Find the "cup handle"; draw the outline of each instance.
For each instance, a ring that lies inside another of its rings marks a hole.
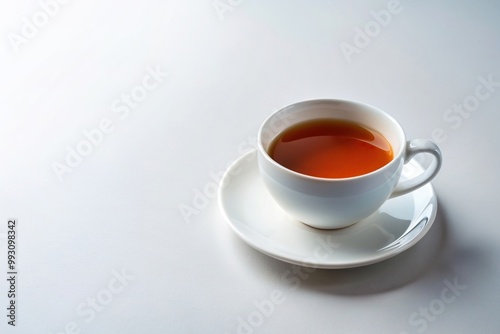
[[[391,198],[406,194],[422,186],[427,183],[435,177],[440,169],[442,164],[442,158],[440,149],[434,142],[424,139],[416,139],[406,142],[406,151],[404,159],[405,164],[409,162],[415,155],[422,153],[428,153],[433,154],[434,158],[430,166],[425,169],[423,173],[413,178],[398,183],[395,188],[390,197]]]

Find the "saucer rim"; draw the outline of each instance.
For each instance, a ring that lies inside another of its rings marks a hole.
[[[230,175],[235,166],[241,165],[242,163],[247,164],[254,162],[256,166],[250,168],[258,168],[257,161],[257,149],[253,149],[243,154],[230,164],[221,178],[217,195],[219,211],[223,216],[226,222],[241,240],[254,249],[266,255],[278,260],[295,265],[319,269],[345,269],[366,266],[386,260],[402,253],[417,244],[427,233],[433,225],[437,215],[438,205],[437,196],[433,186],[430,182],[415,190],[407,194],[400,196],[411,196],[415,192],[422,188],[427,187],[430,193],[429,201],[426,206],[432,205],[431,213],[428,217],[429,221],[425,225],[410,241],[400,246],[382,253],[378,256],[370,256],[366,259],[363,259],[341,263],[341,262],[334,263],[330,261],[320,262],[307,261],[309,259],[297,259],[293,257],[288,257],[278,254],[269,251],[263,247],[258,246],[254,241],[235,226],[224,207],[223,196],[225,188],[220,185],[224,185],[228,177],[238,177],[238,175]],[[424,169],[419,162],[412,159],[409,163],[415,165],[422,170]],[[247,158],[252,155],[256,156],[251,160]],[[325,229],[330,232],[335,231],[335,229]],[[411,219],[414,221],[415,217]]]

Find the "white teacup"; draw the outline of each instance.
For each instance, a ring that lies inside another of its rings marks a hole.
[[[296,103],[279,110],[265,120],[258,133],[258,162],[260,173],[267,189],[278,204],[289,214],[296,219],[310,226],[323,229],[335,229],[349,226],[371,215],[389,198],[406,194],[426,184],[438,173],[442,162],[441,153],[436,144],[429,140],[419,139],[407,141],[402,127],[394,118],[377,108],[358,102],[330,99],[332,100],[313,100]],[[306,121],[326,118],[339,119],[354,122],[377,131],[385,137],[392,146],[393,158],[389,163],[374,171],[359,176],[343,178],[323,178],[302,174],[289,169],[274,161],[267,151],[275,137],[291,126]],[[421,174],[409,180],[400,181],[400,176],[404,165],[418,153],[429,153],[435,156],[430,166]]]

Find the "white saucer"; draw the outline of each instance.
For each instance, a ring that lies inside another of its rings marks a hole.
[[[390,258],[404,251],[419,241],[429,230],[435,218],[437,209],[437,199],[431,183],[429,183],[413,192],[387,201],[378,211],[367,218],[347,228],[335,230],[321,230],[310,227],[292,218],[277,205],[265,187],[259,175],[256,150],[242,156],[229,167],[222,179],[218,196],[220,210],[236,234],[252,247],[270,256],[289,263],[316,268],[327,268],[331,269],[355,267],[371,264]],[[419,163],[413,160],[405,166],[401,177],[406,178],[420,173],[424,170]]]

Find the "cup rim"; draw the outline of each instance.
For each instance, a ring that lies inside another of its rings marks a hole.
[[[259,151],[266,160],[275,166],[284,171],[305,180],[310,180],[333,183],[340,182],[344,182],[363,179],[373,175],[382,173],[392,165],[399,163],[401,157],[405,151],[406,141],[406,135],[403,128],[397,120],[389,114],[378,108],[369,104],[353,100],[341,99],[310,99],[293,103],[283,107],[274,112],[263,121],[259,129],[257,139],[257,146]],[[303,104],[307,104],[310,103],[345,103],[369,108],[383,115],[392,123],[393,123],[400,133],[401,143],[400,148],[396,154],[395,152],[391,161],[379,168],[368,173],[349,177],[337,178],[328,178],[309,175],[297,172],[282,165],[275,161],[264,148],[262,142],[262,134],[265,123],[266,124],[276,115],[284,110],[296,107]]]

